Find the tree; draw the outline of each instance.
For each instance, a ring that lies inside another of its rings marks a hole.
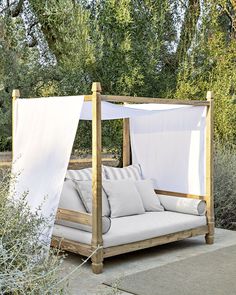
[[[194,41],[191,45],[191,50],[186,54],[185,59],[180,68],[176,92],[176,97],[189,98],[195,98],[204,97],[207,90],[212,90],[215,95],[215,138],[222,143],[230,142],[235,144],[236,134],[236,107],[234,100],[236,89],[236,77],[235,73],[236,61],[236,42],[231,21],[228,17],[225,9],[230,5],[230,1],[213,1],[209,0],[204,2],[202,9],[201,24],[196,31]]]

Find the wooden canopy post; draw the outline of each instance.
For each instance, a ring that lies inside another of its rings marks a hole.
[[[101,153],[101,86],[99,82],[94,82],[92,85],[92,142],[92,205],[92,251],[95,251],[98,247],[103,247],[102,230],[102,188]],[[94,273],[98,274],[103,271],[103,249],[101,248],[92,256],[92,269]]]
[[[13,160],[14,152],[14,134],[15,118],[15,104],[16,98],[17,100],[20,96],[20,92],[19,89],[14,89],[12,92],[12,158]]]
[[[213,93],[209,90],[207,93],[207,101],[209,102],[209,106],[207,106],[206,125],[206,194],[207,212],[208,232],[205,237],[206,243],[209,244],[213,244],[214,242],[214,211],[213,188]]]
[[[123,121],[123,167],[130,165],[130,127],[129,118],[124,118]]]

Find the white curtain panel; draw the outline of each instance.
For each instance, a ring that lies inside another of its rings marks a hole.
[[[27,201],[33,213],[40,207],[42,216],[49,218],[55,215],[58,205],[69,160],[79,120],[84,99],[83,95],[78,97],[63,97],[24,99],[17,99],[15,103],[14,126],[14,154],[12,170],[13,175],[18,175],[16,182],[11,186],[15,188],[12,192],[14,198],[20,198],[24,192],[28,192]],[[49,227],[53,225],[54,220],[52,219],[48,229],[46,229],[42,239],[48,243],[50,242],[52,228]]]
[[[140,163],[144,178],[149,178],[154,180],[155,188],[163,190],[202,195],[205,195],[205,154],[204,150],[205,142],[206,112],[206,107],[202,106],[189,106],[179,107],[162,105],[162,106],[154,105],[133,105],[130,107],[141,108],[151,110],[155,110],[159,109],[159,111],[154,113],[150,112],[149,115],[138,117],[132,117],[130,120],[132,159],[133,164]]]

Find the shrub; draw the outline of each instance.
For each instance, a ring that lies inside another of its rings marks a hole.
[[[214,184],[215,206],[216,226],[227,229],[236,230],[236,151],[234,147],[227,147],[217,146],[215,157],[215,169]]]
[[[49,250],[49,254],[45,256],[45,247],[39,241],[39,228],[48,222],[37,214],[32,214],[28,207],[24,196],[18,201],[14,202],[8,198],[9,184],[9,175],[0,170],[0,258],[0,294],[63,294],[65,291],[65,285],[58,275],[63,256],[54,250]]]

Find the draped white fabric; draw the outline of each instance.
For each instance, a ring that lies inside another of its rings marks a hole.
[[[178,105],[156,104],[131,104],[123,105],[106,102],[102,102],[102,120],[108,120],[124,118],[130,118],[131,122],[131,136],[132,158],[133,164],[140,163],[145,178],[153,178],[156,188],[172,191],[196,194],[205,194],[205,156],[204,152],[205,138],[206,107],[200,106]],[[92,107],[91,102],[85,102],[81,114],[81,120],[92,120]]]
[[[148,115],[151,113],[156,113],[156,111],[163,110],[163,107],[157,108],[158,107],[151,109],[153,110],[146,109],[142,109],[140,106],[142,105],[126,105],[116,104],[104,101],[102,101],[101,104],[102,120],[110,120],[126,118],[130,118],[140,116]],[[92,120],[92,104],[89,100],[88,102],[84,102],[82,110],[80,119],[83,120]],[[177,106],[173,106],[174,109]],[[184,107],[186,106],[182,106],[180,107]]]
[[[183,105],[177,105],[155,104],[133,104],[125,105],[112,103],[104,101],[101,102],[102,120],[110,120],[126,118],[130,118],[139,116],[143,116],[153,114],[155,114],[160,111],[165,111],[174,109],[185,108],[189,108],[189,106]],[[89,101],[85,102],[84,102],[82,110],[80,119],[83,120],[92,120],[92,103]]]
[[[14,197],[19,198],[24,192],[28,191],[27,200],[29,205],[33,212],[41,206],[42,215],[47,218],[55,215],[67,168],[79,120],[84,98],[83,96],[79,97],[78,97],[59,98],[61,97],[33,99],[17,99],[15,102],[15,116],[14,137],[14,156],[12,170],[13,174],[19,174],[16,183],[14,183],[15,189]],[[47,231],[43,239],[50,242],[52,229]],[[51,226],[55,220],[51,220]]]
[[[169,109],[162,105],[163,110],[146,116],[138,117],[132,117],[130,120],[132,159],[133,164],[138,163],[141,165],[142,171],[144,177],[153,179],[155,184],[155,188],[163,190],[202,195],[205,194],[205,154],[204,150],[205,142],[206,107],[188,106]],[[156,109],[160,106],[143,105],[135,106],[136,108],[151,109]]]

